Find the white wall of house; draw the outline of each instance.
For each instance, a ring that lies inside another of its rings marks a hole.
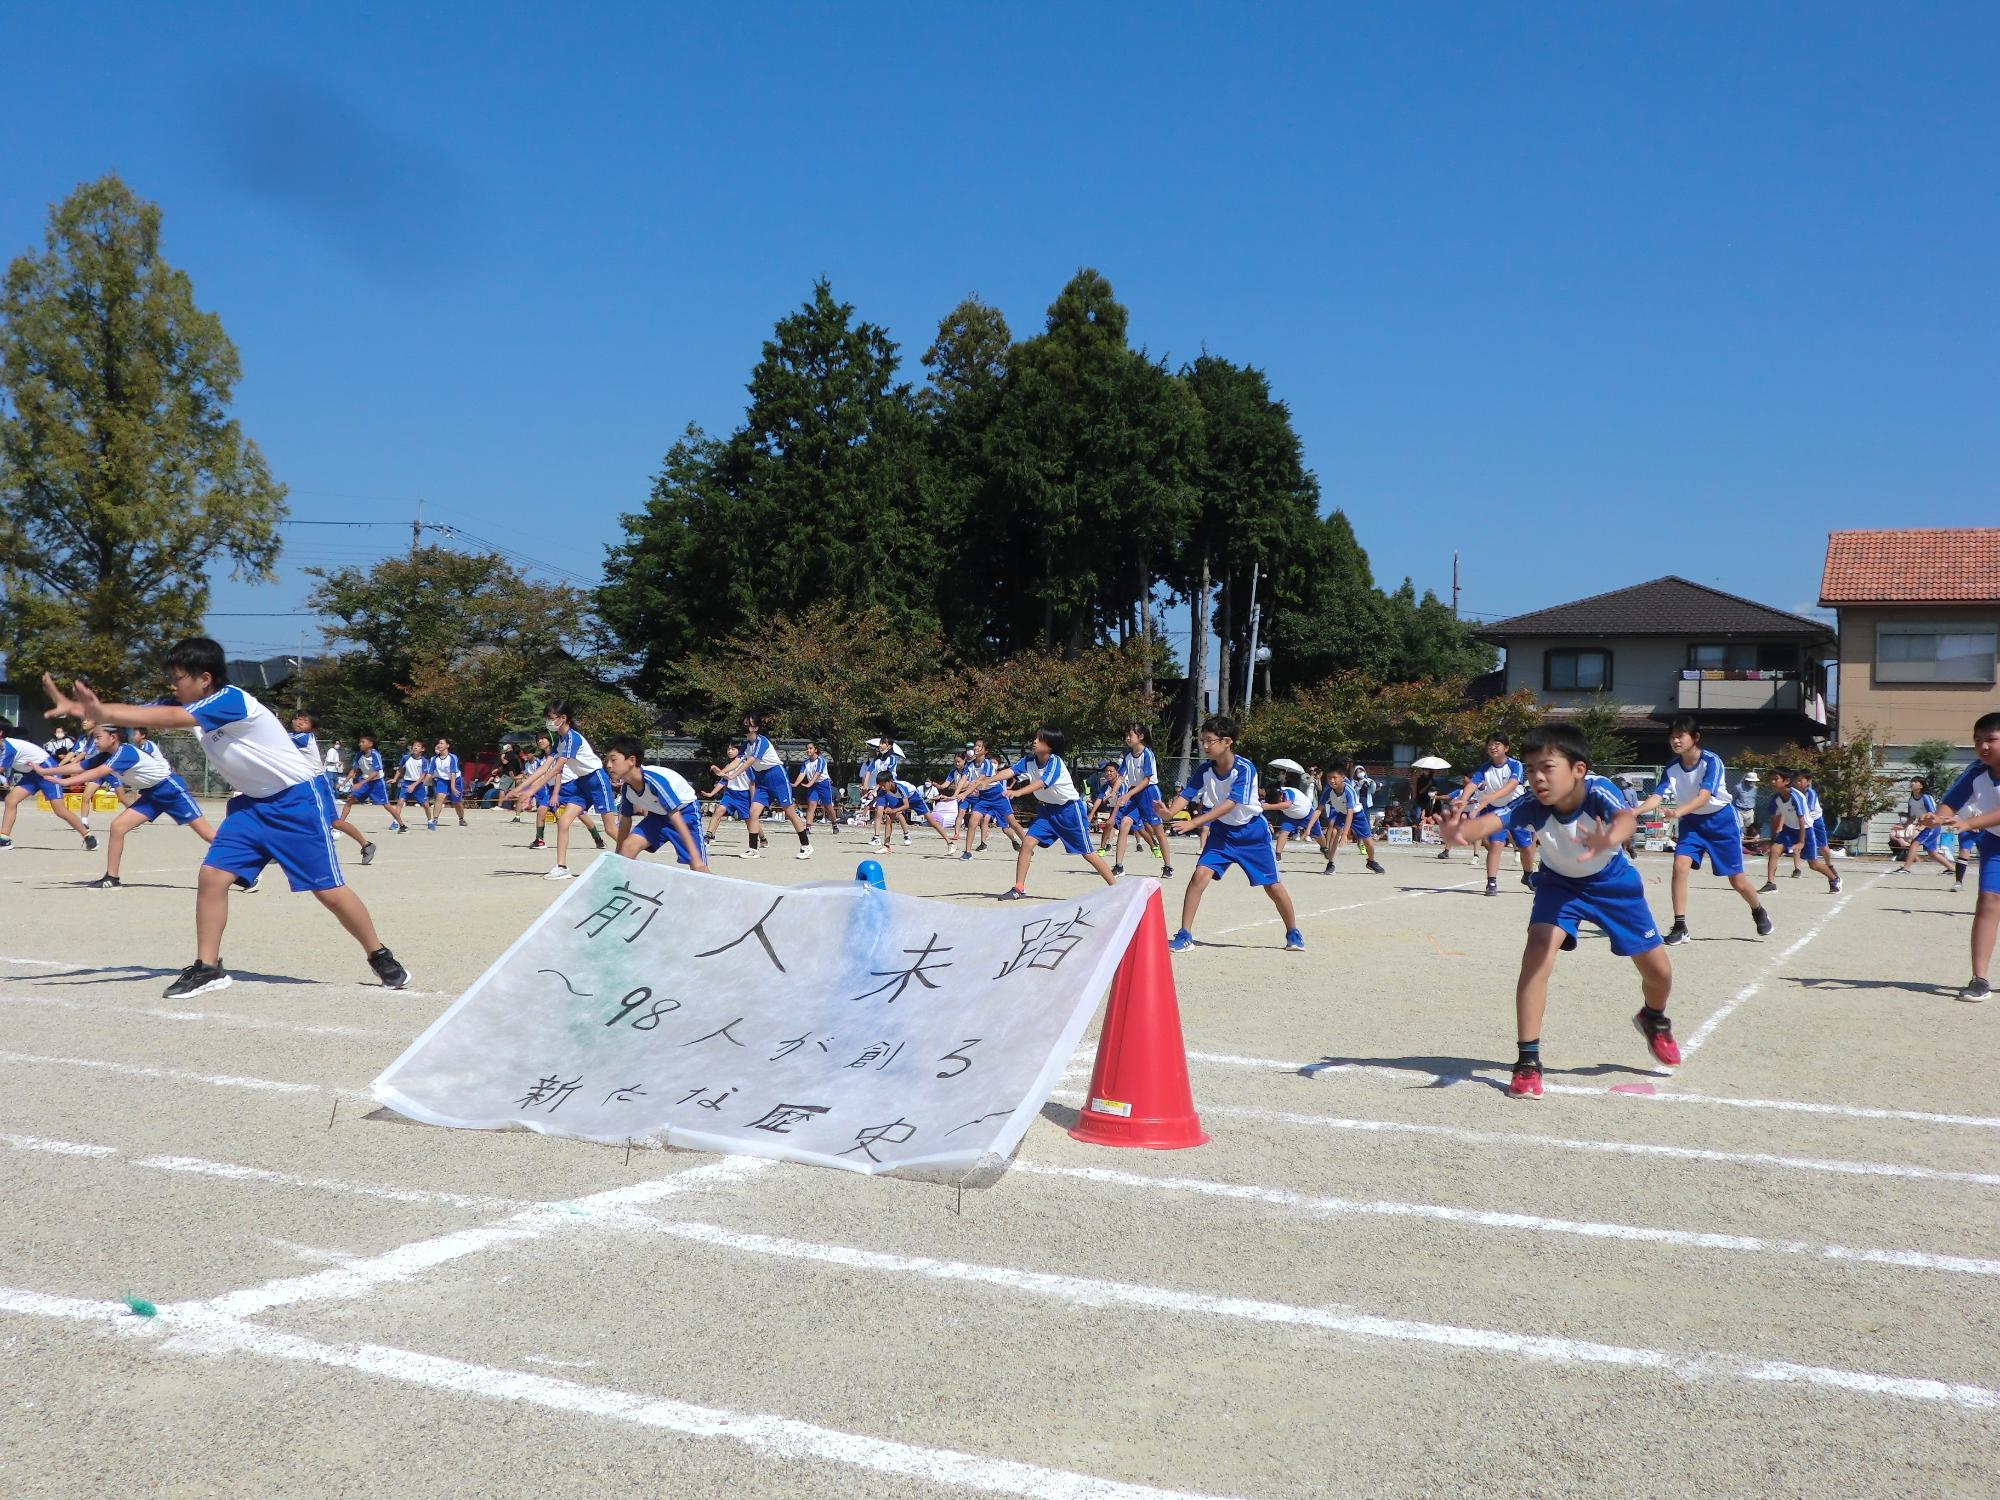
[[[1687,640],[1680,637],[1607,637],[1595,639],[1512,637],[1507,643],[1506,683],[1509,693],[1525,687],[1558,709],[1580,705],[1596,698],[1591,691],[1552,691],[1544,688],[1544,652],[1550,649],[1601,648],[1612,652],[1611,698],[1630,712],[1644,714],[1677,712],[1678,677],[1687,660]]]

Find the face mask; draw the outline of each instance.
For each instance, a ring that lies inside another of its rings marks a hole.
[[[559,731],[559,723],[551,718],[545,721],[545,728],[552,736]]]

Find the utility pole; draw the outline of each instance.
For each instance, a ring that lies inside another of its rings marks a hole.
[[[1452,576],[1452,606],[1455,620],[1459,617],[1460,584],[1459,579],[1459,553],[1455,550],[1453,555]]]
[[[1250,625],[1247,660],[1245,665],[1243,709],[1244,717],[1248,717],[1253,700],[1260,610],[1257,594],[1260,566],[1257,561],[1253,561],[1253,572],[1250,587]]]
[[[420,536],[422,528],[422,514],[423,502],[420,497],[416,502],[416,515],[412,522],[412,538],[410,560],[414,563],[420,543]]]

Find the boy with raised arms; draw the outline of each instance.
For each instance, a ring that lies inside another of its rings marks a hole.
[[[1542,1098],[1541,1028],[1550,978],[1559,952],[1575,948],[1578,925],[1588,920],[1607,935],[1612,953],[1631,958],[1640,975],[1643,1000],[1633,1022],[1656,1062],[1672,1067],[1682,1060],[1665,1011],[1672,985],[1672,970],[1637,871],[1620,850],[1637,828],[1637,815],[1602,779],[1589,776],[1586,744],[1579,730],[1567,724],[1543,724],[1524,737],[1522,767],[1531,794],[1514,802],[1505,813],[1487,812],[1468,817],[1455,809],[1444,818],[1442,833],[1448,846],[1491,838],[1496,830],[1528,832],[1542,856],[1516,990],[1518,1054],[1508,1089],[1509,1098]]]
[[[1726,880],[1749,906],[1758,937],[1769,936],[1773,924],[1758,899],[1758,892],[1745,872],[1740,826],[1727,784],[1724,764],[1718,754],[1701,748],[1702,731],[1696,719],[1683,714],[1670,721],[1668,743],[1675,757],[1664,765],[1653,792],[1633,810],[1640,814],[1665,806],[1664,817],[1678,821],[1670,890],[1675,921],[1663,940],[1668,947],[1688,942],[1691,936],[1685,919],[1690,872],[1707,860],[1713,874]]]
[[[1195,946],[1191,928],[1206,886],[1238,867],[1252,886],[1264,889],[1285,925],[1285,949],[1301,952],[1305,947],[1291,898],[1279,877],[1271,830],[1259,807],[1256,766],[1233,751],[1239,728],[1232,716],[1214,715],[1204,722],[1199,735],[1204,762],[1168,807],[1169,817],[1199,801],[1204,809],[1189,819],[1189,827],[1202,835],[1202,848],[1193,877],[1184,893],[1181,925],[1168,943],[1176,953]]]
[[[1083,813],[1083,803],[1061,754],[1067,740],[1062,730],[1045,727],[1036,731],[1029,754],[1016,761],[1010,769],[1021,784],[1007,792],[1008,798],[1033,797],[1038,814],[1026,828],[1025,837],[1018,850],[1015,883],[1000,899],[1017,900],[1026,895],[1026,881],[1035,848],[1060,842],[1067,852],[1082,856],[1108,885],[1117,880],[1108,862],[1094,851]]]
[[[225,681],[223,649],[213,639],[191,638],[172,646],[166,660],[175,705],[105,704],[80,680],[66,696],[46,673],[42,684],[59,712],[119,726],[197,729],[204,755],[235,791],[199,871],[196,906],[197,956],[163,993],[174,1000],[225,987],[232,982],[219,954],[232,885],[255,881],[269,862],[278,862],[293,892],[311,891],[364,950],[369,966],[386,987],[402,989],[410,974],[381,942],[365,905],[341,877],[332,830],[333,810],[321,776],[311,773],[286,731],[262,703]]]
[[[155,746],[131,744],[122,728],[99,724],[86,738],[94,754],[86,753],[73,773],[62,778],[65,790],[87,790],[93,784],[121,784],[133,794],[131,802],[115,816],[110,826],[105,875],[88,884],[95,889],[121,889],[120,870],[124,843],[129,832],[164,813],[209,844],[215,833],[186,786]]]

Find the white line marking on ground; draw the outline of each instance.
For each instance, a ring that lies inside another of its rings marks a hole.
[[[119,1331],[162,1335],[160,1350],[208,1355],[241,1353],[334,1368],[494,1401],[511,1401],[700,1438],[730,1440],[778,1461],[818,1461],[945,1486],[1044,1500],[1220,1500],[1009,1460],[921,1446],[824,1427],[775,1415],[736,1412],[376,1345],[333,1346],[191,1307],[163,1308],[154,1319],[136,1319],[124,1305],[0,1288],[0,1312],[100,1323]]]
[[[419,997],[437,997],[451,992],[434,992],[411,989],[391,990],[380,984],[365,984],[334,981],[302,980],[304,984],[320,990],[353,991],[380,996]],[[55,969],[76,967],[72,962],[0,956],[0,963]],[[109,973],[145,974],[149,966],[134,964],[127,965],[110,964],[93,966]],[[237,983],[254,984],[263,982],[243,977]],[[124,983],[130,980],[106,981]]]
[[[333,1264],[347,1262],[355,1258],[355,1252],[316,1247],[280,1238],[267,1236],[262,1238],[264,1243],[287,1252],[302,1260],[315,1264]]]
[[[1644,1156],[1709,1163],[1746,1165],[1859,1176],[1879,1176],[2000,1187],[2000,1174],[1940,1169],[1913,1165],[1810,1158],[1759,1152],[1739,1152],[1647,1143],[1561,1137],[1430,1124],[1312,1115],[1247,1106],[1202,1104],[1201,1114],[1298,1127],[1375,1134],[1405,1134],[1463,1141],[1476,1144],[1532,1145],[1590,1153]],[[1071,1090],[1054,1093],[1056,1099],[1081,1100],[1084,1094]]]
[[[1733,1098],[1686,1092],[1616,1093],[1608,1089],[1544,1081],[1545,1093],[1614,1101],[1695,1104],[1937,1124],[2000,1129],[2000,1118],[1887,1108],[1752,1098]],[[1377,1064],[1306,1062],[1192,1051],[1185,1054],[1190,1063],[1290,1073],[1317,1080],[1335,1074],[1379,1077],[1409,1084],[1419,1080],[1454,1082],[1481,1080],[1498,1084],[1498,1076],[1490,1078],[1475,1065],[1450,1073],[1414,1068],[1395,1068]],[[1504,1065],[1491,1064],[1495,1073],[1505,1073]]]
[[[1068,1178],[1097,1184],[1167,1192],[1176,1191],[1300,1210],[1315,1217],[1358,1216],[1423,1219],[1471,1226],[1675,1246],[1681,1248],[1777,1254],[1975,1275],[2000,1275],[2000,1260],[1908,1250],[1863,1249],[1729,1233],[1693,1231],[1390,1200],[1361,1200],[1195,1178],[1150,1176],[1104,1168],[1068,1167],[1015,1160],[1010,1170],[1040,1176]]]
[[[117,1154],[117,1148],[58,1140],[11,1133],[0,1133],[0,1143],[14,1149],[87,1157],[103,1157]]]
[[[183,1156],[157,1155],[138,1159],[132,1163],[142,1168],[235,1181],[254,1181],[396,1202],[443,1205],[482,1211],[518,1212],[541,1206],[526,1201],[493,1196],[464,1194],[447,1191],[393,1187],[323,1178]]]
[[[1761,1382],[1796,1383],[1873,1395],[1939,1402],[1980,1410],[2000,1409],[2000,1390],[1927,1378],[1901,1377],[1711,1353],[1685,1355],[1644,1348],[1374,1316],[1239,1297],[1222,1297],[1137,1284],[895,1254],[740,1232],[701,1222],[648,1220],[654,1232],[737,1251],[830,1264],[856,1270],[920,1276],[945,1281],[990,1285],[1089,1307],[1127,1306],[1311,1328],[1356,1337],[1418,1343],[1563,1364],[1603,1364],[1650,1369],[1687,1379],[1722,1378]]]
[[[0,1061],[47,1066],[77,1067],[111,1072],[127,1076],[165,1079],[255,1091],[300,1094],[337,1093],[346,1098],[373,1099],[366,1091],[327,1088],[320,1085],[276,1081],[233,1075],[207,1075],[181,1070],[105,1060],[49,1056],[0,1050]]]
[[[1874,876],[1863,885],[1847,890],[1812,923],[1805,932],[1763,967],[1756,977],[1700,1024],[1692,1034],[1681,1043],[1684,1059],[1699,1049],[1720,1025],[1745,1003],[1753,998],[1782,965],[1818,937],[1831,921],[1859,894],[1873,888],[1889,873],[1885,871]]]
[[[1397,891],[1386,895],[1309,912],[1295,913],[1299,922],[1331,914],[1350,911],[1398,900],[1412,899],[1427,895],[1468,888],[1478,881],[1467,881],[1449,886]],[[1281,924],[1282,918],[1272,917],[1217,930],[1215,935],[1220,936],[1268,925]]]
[[[0,993],[0,1004],[37,1005],[109,1016],[158,1019],[167,1021],[214,1023],[229,1027],[277,1031],[375,1041],[407,1041],[409,1028],[347,1026],[327,1023],[309,1023],[230,1012],[172,1010],[161,1007],[126,1007],[100,1000],[80,1000],[56,995]]]
[[[276,1307],[367,1295],[381,1285],[406,1281],[428,1269],[505,1244],[539,1239],[554,1231],[605,1215],[625,1216],[638,1207],[690,1190],[737,1183],[776,1164],[763,1158],[727,1157],[662,1178],[611,1189],[568,1203],[533,1206],[497,1222],[410,1243],[309,1276],[280,1279],[181,1307],[200,1306],[233,1318],[254,1316]]]

